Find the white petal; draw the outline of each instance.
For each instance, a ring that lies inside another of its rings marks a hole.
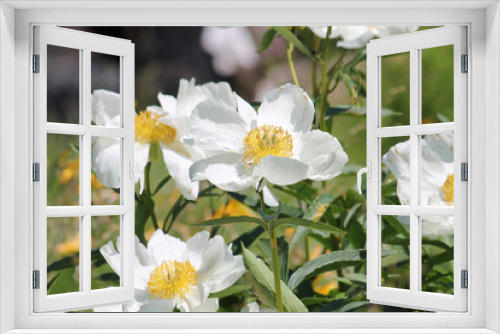
[[[454,217],[422,217],[422,235],[429,237],[435,237],[454,234]]]
[[[120,127],[120,100],[121,102],[120,94],[107,90],[100,89],[94,91],[92,95],[91,106],[91,119],[95,124],[99,126],[116,127]]]
[[[146,302],[140,307],[139,312],[151,312],[149,313],[158,312],[172,312],[174,308],[174,301],[171,299],[151,299],[150,301]]]
[[[175,182],[176,188],[180,190],[184,197],[189,200],[196,200],[198,195],[199,186],[199,182],[191,181],[189,173],[189,169],[192,165],[192,161],[183,154],[175,152],[167,148],[163,148],[162,151],[164,160],[170,174]]]
[[[108,243],[104,245],[100,248],[100,252],[109,265],[115,272],[119,277],[121,274],[121,256],[120,254],[115,248],[113,241],[109,241]]]
[[[296,159],[284,157],[269,156],[264,157],[256,167],[257,173],[272,183],[278,185],[288,185],[296,183],[307,178],[309,167],[308,165]]]
[[[370,30],[365,26],[343,26],[339,27],[339,33],[341,37],[344,41],[349,41],[357,39],[364,35],[368,32],[370,32]]]
[[[176,114],[177,110],[177,101],[175,97],[171,95],[165,95],[160,92],[161,93],[158,93],[157,97],[164,112],[168,114]]]
[[[349,159],[338,140],[328,133],[317,130],[301,134],[297,134],[293,139],[294,153],[294,157],[309,165],[309,169],[308,178],[317,181],[323,181],[332,179],[341,173],[342,169]]]
[[[439,134],[437,135],[429,135],[425,136],[423,140],[425,141],[429,149],[435,152],[444,163],[449,163],[453,164],[454,160],[454,134]]]
[[[267,186],[264,186],[262,190],[263,192],[264,203],[268,206],[271,207],[277,207],[279,206],[279,202],[272,192],[271,192]]]
[[[219,307],[219,302],[218,298],[209,298],[202,304],[192,309],[191,312],[217,312],[217,311]]]
[[[389,151],[384,155],[382,160],[385,165],[390,168],[391,171],[397,179],[401,176],[410,176],[410,169],[409,165],[410,159],[410,145],[409,140],[405,142],[396,144],[395,146],[391,147]]]
[[[311,100],[305,91],[292,84],[285,84],[277,89],[273,90],[267,94],[263,100],[258,112],[258,117],[257,126],[270,125],[280,126],[291,132],[305,132],[310,131],[314,115],[314,106]]]
[[[209,99],[221,100],[228,105],[234,108],[237,106],[236,101],[233,96],[230,85],[226,82],[215,83],[211,82],[203,85],[195,85],[195,80],[191,79],[189,82],[185,79],[181,79],[177,99],[177,114],[181,115],[190,116],[192,112],[199,103]]]
[[[260,312],[260,310],[259,306],[257,302],[253,302],[248,304],[241,309],[241,312]]]
[[[150,145],[148,144],[141,144],[136,142],[134,145],[134,167],[144,171],[146,165],[149,160],[149,151]],[[139,182],[140,178],[140,174],[134,173],[134,181],[135,183]]]
[[[202,231],[197,233],[188,240],[186,244],[186,247],[181,257],[183,261],[189,260],[190,262],[196,270],[201,266],[202,262],[202,256],[208,246],[208,242],[210,234],[206,231]]]
[[[96,313],[106,313],[123,312],[123,308],[122,304],[116,304],[112,305],[99,307],[97,307],[92,310]]]
[[[162,229],[157,229],[151,237],[148,243],[148,251],[155,257],[157,265],[159,265],[164,261],[169,261],[180,260],[186,248],[186,243],[177,238],[172,237],[168,234],[163,233]]]
[[[136,236],[135,241],[135,249],[134,272],[134,287],[137,289],[143,289],[146,287],[149,280],[151,271],[157,266],[157,262],[154,256],[146,249],[144,245],[140,243],[139,239]],[[121,244],[121,239],[117,238],[117,245],[118,249],[116,249],[112,241],[101,247],[100,252],[113,270],[120,276],[121,274],[121,256],[120,252]]]
[[[91,153],[91,162],[92,168],[97,178],[101,183],[110,188],[120,188],[121,153],[120,139],[108,137],[92,137],[92,141],[93,143]]]
[[[252,168],[248,168],[242,161],[242,154],[227,153],[225,154],[216,155],[196,162],[190,167],[190,175],[192,180],[195,181],[208,180],[219,188],[228,191],[239,191],[255,184],[260,178],[258,175],[254,174],[254,170]]]
[[[221,75],[226,76],[234,75],[240,68],[247,69],[251,69],[259,62],[259,57],[256,51],[257,47],[251,33],[247,27],[212,27],[208,26],[203,28],[201,35],[201,44],[203,49],[212,56],[212,64],[216,72]]]
[[[345,40],[339,41],[337,44],[338,47],[346,49],[357,49],[365,47],[367,43],[375,37],[373,33],[369,31],[367,32],[361,36],[355,39]]]
[[[403,175],[398,178],[397,179],[397,195],[401,205],[409,205],[410,203],[410,177],[407,175]]]
[[[200,286],[193,286],[195,287],[191,287],[190,291],[186,294],[184,298],[177,302],[176,303],[179,308],[182,312],[190,312],[194,309],[196,309],[202,305],[207,299],[208,298],[204,298],[202,292],[200,292]]]
[[[414,32],[418,30],[419,26],[376,26],[372,28],[372,29],[376,36],[380,38],[387,37],[400,34],[411,32]]]
[[[210,292],[219,292],[231,286],[244,274],[245,270],[243,263],[243,259],[241,255],[233,256],[233,254],[230,246],[227,246],[224,240],[221,236],[216,236],[209,240],[207,245],[202,254],[201,266],[197,269],[196,278],[198,283],[204,283],[210,288]]]
[[[234,108],[219,100],[206,100],[198,105],[193,112],[191,119],[191,128],[192,136],[200,147],[210,150],[221,150],[237,152],[243,149],[243,140],[250,130],[250,128],[240,115]]]
[[[235,98],[237,101],[238,107],[238,111],[240,115],[247,124],[249,127],[251,129],[255,127],[257,123],[257,114],[254,108],[247,102],[235,93],[234,94]]]

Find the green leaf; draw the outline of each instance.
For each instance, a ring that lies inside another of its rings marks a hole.
[[[252,223],[257,224],[261,226],[266,229],[267,225],[260,219],[254,217],[242,216],[238,216],[234,217],[228,217],[208,220],[201,223],[194,225],[198,227],[216,226],[220,226],[230,224],[239,224]]]
[[[170,177],[172,176],[168,175],[159,182],[156,188],[152,194],[152,195],[156,195],[161,188],[172,178]]]
[[[307,56],[311,58],[313,58],[313,56],[311,52],[287,27],[283,26],[273,26],[275,27],[271,27],[282,36],[285,40],[291,44]]]
[[[149,161],[152,162],[156,162],[161,161],[163,155],[161,149],[161,148],[158,143],[152,143],[151,145],[150,143],[149,154]]]
[[[404,237],[409,238],[409,232],[405,226],[405,225],[401,223],[398,219],[392,216],[391,216],[386,215],[382,216],[383,220],[396,230],[398,232],[404,236]]]
[[[243,254],[244,260],[248,268],[258,283],[273,293],[275,292],[274,279],[274,275],[262,260],[258,259],[252,252],[243,247]],[[280,282],[284,308],[285,307],[288,312],[308,312],[308,310],[293,292],[282,282]]]
[[[259,226],[254,229],[253,230],[248,232],[241,235],[237,238],[232,241],[232,246],[233,254],[236,255],[241,253],[242,249],[241,245],[243,245],[248,248],[252,243],[260,237],[260,236],[265,230],[263,227]]]
[[[363,206],[359,203],[357,204],[356,204],[352,207],[348,209],[348,212],[344,220],[343,225],[344,229],[349,229],[351,222],[353,219],[357,214],[361,208]]]
[[[319,231],[325,232],[329,232],[334,234],[338,234],[342,235],[346,233],[346,232],[339,229],[333,226],[329,225],[323,223],[315,222],[311,220],[300,218],[282,218],[273,221],[273,228],[275,228],[282,225],[286,225],[303,226],[307,228]]]
[[[308,208],[304,214],[303,218],[313,220],[315,217],[317,221],[322,217],[326,210],[334,199],[333,195],[327,194],[323,194],[318,196]],[[307,227],[299,226],[294,234],[290,245],[290,249],[293,249],[310,231]]]
[[[452,248],[451,250],[445,251],[429,258],[425,261],[425,265],[430,267],[431,266],[451,261],[454,259],[454,253]]]
[[[150,216],[150,213],[146,206],[142,204],[142,201],[139,201],[136,206],[135,213],[135,225],[134,223],[135,230],[135,234],[139,239],[140,242],[146,246],[147,244],[144,233],[145,227],[147,221]]]
[[[366,250],[347,250],[341,251],[334,251],[330,253],[324,254],[302,265],[290,278],[288,282],[288,287],[293,290],[303,281],[313,276],[316,276],[321,273],[351,266],[356,264],[363,263],[366,259]]]
[[[346,304],[340,308],[335,311],[336,312],[347,312],[352,311],[366,305],[370,304],[370,302],[368,301],[354,301]]]
[[[349,240],[352,245],[357,249],[361,249],[365,247],[366,239],[366,232],[365,232],[363,227],[359,222],[355,221],[351,224],[351,225],[349,229]]]
[[[261,43],[259,49],[256,51],[259,52],[259,53],[265,51],[272,43],[276,32],[273,28],[269,28],[263,36],[261,40]]]
[[[441,248],[445,250],[451,250],[454,248],[450,246],[441,241],[424,237],[421,241],[423,245],[430,245],[435,246]],[[392,237],[384,240],[383,241],[384,244],[393,245],[409,245],[410,243],[410,238]]]
[[[287,282],[289,270],[288,260],[289,252],[289,247],[286,241],[285,237],[282,236],[277,239],[278,255],[279,259],[280,271],[280,276],[282,281]],[[260,239],[259,242],[259,246],[269,263],[272,268],[273,265],[272,254],[272,250],[270,244],[269,239]]]
[[[247,291],[252,288],[250,287],[252,286],[240,285],[234,285],[222,291],[214,293],[209,294],[209,298],[219,298],[219,299],[227,297],[241,292]]]

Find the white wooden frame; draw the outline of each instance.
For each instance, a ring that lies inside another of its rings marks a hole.
[[[130,175],[129,167],[134,160],[134,84],[134,45],[130,41],[57,27],[38,26],[34,28],[34,53],[40,56],[39,73],[33,74],[34,94],[34,135],[33,160],[40,164],[40,181],[33,184],[33,201],[35,208],[33,219],[34,236],[34,270],[39,270],[39,289],[34,289],[34,311],[39,312],[87,309],[97,305],[125,302],[134,298],[134,212],[134,179]],[[78,292],[51,295],[47,296],[47,221],[48,217],[79,217],[80,245],[79,258],[80,288]],[[79,124],[52,123],[47,121],[47,45],[78,49],[80,62]],[[47,169],[47,134],[77,135],[80,139],[79,151],[80,169],[79,206],[47,206],[47,179],[45,173]],[[96,290],[91,290],[91,224],[92,216],[120,215],[121,266],[120,286]],[[120,60],[120,70],[121,124],[119,128],[109,128],[91,125],[91,52],[117,56]],[[120,205],[111,205],[99,206],[91,205],[91,140],[93,136],[119,137],[121,142],[121,184]]]
[[[1,220],[0,229],[0,269],[0,331],[5,332],[15,329],[14,333],[34,333],[41,328],[52,328],[49,333],[72,332],[69,327],[90,328],[86,333],[115,332],[133,332],[196,333],[268,333],[273,332],[296,333],[491,333],[500,332],[500,288],[498,278],[500,274],[500,230],[497,223],[500,218],[500,175],[499,171],[500,157],[499,110],[500,104],[500,13],[497,1],[426,2],[412,1],[399,2],[333,1],[282,1],[194,2],[190,1],[140,2],[128,1],[117,4],[112,1],[87,2],[5,1],[0,4],[0,57],[2,73],[0,77],[1,112],[0,133]],[[27,245],[33,241],[25,238],[29,235],[31,213],[25,208],[30,205],[26,195],[30,193],[30,129],[29,82],[30,26],[36,23],[78,25],[226,25],[279,24],[283,25],[332,24],[333,21],[343,25],[370,24],[374,25],[415,24],[423,25],[448,24],[468,24],[471,44],[469,82],[471,86],[469,123],[471,156],[470,175],[475,179],[470,188],[471,208],[469,213],[474,229],[469,228],[472,241],[469,249],[470,287],[468,291],[470,310],[465,314],[337,314],[302,314],[200,315],[169,314],[168,323],[164,317],[151,315],[95,315],[90,319],[86,314],[67,318],[56,315],[35,315],[30,312],[30,266]],[[140,318],[151,326],[159,330],[136,330]],[[487,268],[484,260],[486,249],[491,256]],[[128,10],[122,8],[154,8],[154,10]],[[16,188],[15,201],[10,190]],[[11,138],[15,136],[16,146],[12,146]],[[16,117],[11,116],[15,107]]]
[[[467,162],[467,126],[466,122],[467,100],[467,73],[461,73],[461,55],[467,55],[466,40],[466,27],[452,26],[374,40],[367,45],[368,110],[367,121],[367,163],[372,168],[370,177],[367,181],[367,296],[370,302],[429,310],[466,311],[467,290],[461,288],[461,270],[467,270],[467,239],[466,235],[467,209],[467,182],[460,181],[460,165]],[[421,291],[421,217],[434,215],[454,216],[454,295],[448,295]],[[454,122],[447,123],[421,124],[421,50],[446,45],[454,45]],[[421,154],[420,135],[454,133],[454,169],[457,176],[454,183],[455,201],[454,207],[423,206],[420,202],[421,162]],[[381,285],[381,215],[402,215],[410,217],[410,290],[385,287]],[[381,127],[381,56],[410,52],[410,126]],[[380,170],[382,155],[380,143],[381,139],[396,136],[410,136],[410,205],[381,205],[381,174]]]

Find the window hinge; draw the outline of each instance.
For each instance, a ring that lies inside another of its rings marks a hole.
[[[468,181],[468,164],[466,163],[461,163],[461,181]]]
[[[33,73],[40,73],[40,55],[38,54],[34,54],[33,57]]]
[[[32,179],[35,182],[39,182],[40,180],[40,164],[38,163],[34,163],[33,162]]]
[[[32,284],[33,289],[40,289],[40,271],[38,270],[34,270],[32,276],[33,283]]]
[[[467,289],[468,287],[468,271],[466,270],[461,270],[461,288],[463,289]]]
[[[464,54],[462,55],[461,56],[461,73],[468,73],[468,56]]]

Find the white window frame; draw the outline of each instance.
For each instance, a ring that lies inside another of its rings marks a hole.
[[[435,1],[431,2],[407,1],[392,2],[388,1],[280,1],[196,2],[186,1],[144,2],[82,1],[75,2],[27,1],[6,0],[0,3],[0,139],[0,332],[25,333],[52,332],[76,333],[75,327],[90,333],[121,332],[144,333],[146,328],[157,329],[165,333],[231,333],[236,332],[331,333],[500,333],[500,251],[500,205],[500,137],[498,129],[500,121],[500,12],[497,1]],[[328,25],[334,22],[341,25],[416,25],[461,24],[469,27],[469,110],[468,121],[470,164],[469,207],[469,267],[468,313],[400,314],[217,314],[33,314],[31,279],[32,260],[30,251],[33,211],[26,209],[31,207],[32,183],[30,179],[32,148],[32,105],[29,98],[32,94],[30,68],[31,61],[32,27],[37,24],[72,25],[136,25],[140,26],[171,25]],[[486,253],[489,263],[485,266]]]
[[[33,185],[34,270],[38,270],[39,288],[34,290],[34,312],[40,312],[77,310],[112,304],[124,303],[134,299],[135,292],[134,285],[135,240],[134,233],[134,177],[133,173],[134,147],[134,44],[126,40],[77,31],[65,28],[44,26],[35,26],[34,31],[34,53],[39,56],[39,71],[33,75],[34,93],[33,99],[34,145],[34,162],[39,164],[39,181]],[[79,217],[79,291],[75,292],[47,295],[47,217]],[[47,92],[48,54],[47,50],[49,45],[77,50],[79,55],[79,124],[47,122]],[[47,134],[60,134],[78,136],[80,169],[79,188],[79,205],[71,206],[47,206]],[[91,290],[91,231],[92,217],[100,216],[120,216],[120,286],[105,289]],[[92,52],[116,56],[119,61],[120,109],[120,127],[113,128],[91,125],[91,56]],[[121,145],[120,160],[120,203],[116,205],[91,205],[91,149],[93,136],[119,138]]]
[[[466,233],[467,221],[467,186],[469,182],[461,181],[459,176],[461,163],[467,163],[467,133],[466,126],[467,104],[467,73],[462,73],[462,56],[467,54],[466,26],[449,26],[374,40],[367,45],[367,111],[367,163],[371,168],[367,184],[367,297],[372,303],[407,307],[425,310],[464,312],[467,308],[467,290],[461,287],[461,270],[467,270],[467,237]],[[454,275],[453,279],[454,289],[452,295],[422,291],[421,217],[434,216],[454,216],[454,255],[453,259]],[[421,98],[422,94],[422,50],[446,45],[453,45],[453,100],[454,122],[422,124]],[[422,148],[419,142],[422,135],[453,133],[454,173],[458,175],[454,183],[454,206],[428,206],[420,201],[420,187],[422,175]],[[402,215],[410,217],[409,234],[410,275],[409,289],[401,289],[381,286],[381,220],[383,215]],[[409,125],[382,127],[381,100],[382,64],[381,60],[382,56],[399,54],[409,52],[410,95],[409,108]],[[382,159],[381,142],[384,137],[409,137],[410,153],[410,184],[411,192],[409,205],[381,205],[381,167]]]

